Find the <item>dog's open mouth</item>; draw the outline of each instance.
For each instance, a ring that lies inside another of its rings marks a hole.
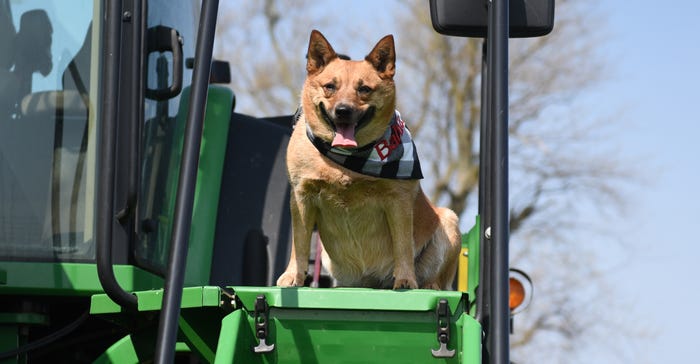
[[[357,142],[355,139],[355,124],[336,124],[336,132],[333,140],[331,144],[334,147],[353,148],[357,147]]]
[[[374,114],[374,107],[370,107],[364,114],[357,123],[339,123],[334,121],[328,114],[322,102],[319,106],[323,118],[335,132],[334,138],[331,143],[331,146],[345,148],[354,148],[358,147],[355,137],[357,131],[369,121],[371,120]]]

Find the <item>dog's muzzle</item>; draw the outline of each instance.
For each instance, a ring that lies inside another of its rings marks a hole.
[[[361,113],[358,109],[346,104],[338,104],[332,111],[330,115],[322,102],[319,107],[322,118],[335,133],[331,145],[335,147],[350,148],[357,148],[358,146],[355,136],[358,130],[369,122],[372,118],[374,114],[374,108],[372,107]]]

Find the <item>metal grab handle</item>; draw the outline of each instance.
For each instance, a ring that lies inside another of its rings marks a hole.
[[[99,153],[102,166],[97,174],[97,194],[98,198],[96,212],[96,259],[98,278],[106,294],[115,302],[123,307],[134,309],[137,307],[137,297],[127,292],[118,284],[112,265],[112,239],[113,225],[115,221],[114,210],[115,163],[116,157],[116,140],[119,98],[118,89],[120,70],[118,63],[120,59],[121,12],[122,4],[121,0],[111,1],[107,13],[108,36],[106,40],[105,71],[106,76],[104,84],[103,103],[101,111],[102,127],[100,133]]]
[[[185,270],[194,201],[194,189],[199,161],[199,154],[207,97],[218,5],[218,0],[207,0],[202,2],[199,30],[197,36],[195,60],[189,110],[187,116],[180,171],[174,215],[167,275],[163,295],[163,304],[159,322],[154,363],[167,364],[173,363],[178,330],[179,315],[185,276]]]
[[[183,49],[182,51],[183,40],[178,31],[175,29],[161,25],[147,29],[147,54],[155,52],[172,52],[173,56],[173,80],[170,87],[161,89],[152,89],[146,88],[145,95],[148,99],[162,101],[170,99],[180,94],[183,84]]]

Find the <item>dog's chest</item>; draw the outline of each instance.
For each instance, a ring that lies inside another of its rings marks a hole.
[[[312,204],[323,212],[332,212],[341,214],[352,213],[357,209],[369,213],[374,210],[382,210],[382,206],[387,197],[385,188],[383,188],[374,181],[354,180],[348,178],[330,182],[323,180],[308,180],[303,182],[301,186],[301,192],[306,202]]]
[[[392,242],[386,213],[387,209],[391,208],[387,191],[375,181],[356,181],[346,184],[331,184],[324,181],[314,181],[307,185],[307,194],[304,200],[313,205],[317,212],[316,223],[329,256],[336,262],[336,269],[343,269],[347,264],[356,265],[360,271],[364,271],[367,267],[388,266],[386,251],[391,251]]]

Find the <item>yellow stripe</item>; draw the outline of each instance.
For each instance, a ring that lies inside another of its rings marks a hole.
[[[468,280],[468,248],[462,247],[459,258],[458,263],[458,272],[457,289],[463,292],[467,292],[468,286],[467,282]]]

